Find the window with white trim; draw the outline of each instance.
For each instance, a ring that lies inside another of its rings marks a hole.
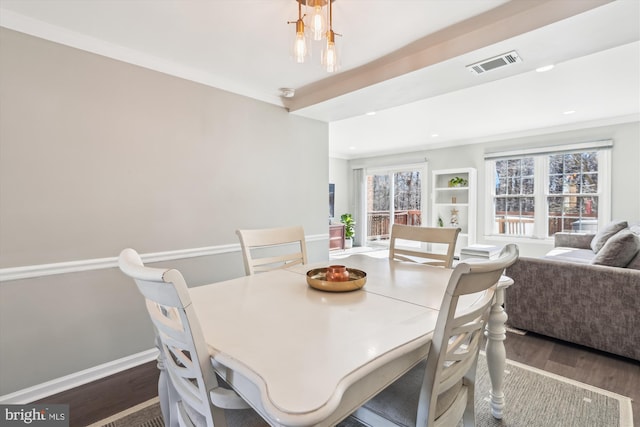
[[[485,156],[488,193],[491,197],[486,218],[485,230],[488,235],[543,239],[552,237],[556,232],[594,232],[610,220],[610,155],[611,141],[600,141],[569,146],[489,154]]]

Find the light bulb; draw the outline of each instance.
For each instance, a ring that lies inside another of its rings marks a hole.
[[[294,58],[297,63],[303,63],[307,52],[306,40],[303,33],[297,33],[294,44]]]
[[[301,19],[299,19],[296,24],[296,35],[293,48],[293,54],[294,58],[297,63],[303,63],[308,52],[307,47],[307,43],[304,32],[304,25]]]
[[[332,72],[336,71],[337,67],[337,55],[335,47],[335,43],[331,42],[328,42],[325,52],[325,67],[327,72]]]
[[[327,72],[333,72],[337,71],[338,67],[338,55],[336,50],[334,34],[331,30],[327,34],[327,43],[323,52],[321,60],[322,64],[325,68]]]
[[[326,31],[326,20],[324,15],[322,11],[322,7],[320,5],[316,4],[312,15],[310,24],[313,35],[313,40],[321,40],[324,35]]]

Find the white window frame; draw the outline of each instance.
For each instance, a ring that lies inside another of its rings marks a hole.
[[[598,158],[598,192],[593,195],[598,197],[598,230],[611,221],[611,149],[613,145],[611,140],[584,143],[505,152],[490,153],[485,155],[485,188],[489,196],[485,208],[485,217],[484,232],[485,238],[526,241],[537,240],[553,240],[553,236],[548,236],[548,205],[547,198],[552,195],[548,193],[549,183],[548,155],[592,151],[596,151]],[[534,208],[536,213],[541,212],[541,215],[535,214],[533,234],[531,236],[498,234],[494,232],[495,216],[494,200],[495,196],[495,164],[497,160],[513,159],[526,157],[534,157]]]

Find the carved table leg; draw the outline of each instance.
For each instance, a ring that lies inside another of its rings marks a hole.
[[[505,276],[502,276],[498,284],[494,303],[491,308],[488,322],[486,326],[485,335],[487,337],[486,348],[486,353],[488,370],[491,381],[490,401],[492,415],[498,419],[502,419],[505,405],[505,400],[503,390],[504,371],[506,364],[506,353],[503,341],[506,339],[506,329],[505,324],[508,317],[502,305],[504,301],[504,293],[507,288],[514,283],[512,279]]]

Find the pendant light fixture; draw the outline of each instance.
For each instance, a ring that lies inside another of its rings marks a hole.
[[[313,41],[322,41],[321,56],[321,65],[329,72],[335,72],[338,68],[338,55],[336,50],[335,39],[336,34],[332,28],[332,4],[334,0],[295,0],[298,4],[298,19],[295,21],[288,21],[289,24],[295,23],[296,27],[295,39],[292,44],[293,48],[292,56],[297,63],[303,63],[310,54],[310,46]],[[303,14],[302,9],[303,4],[310,9],[309,15]],[[308,23],[305,25],[305,17]]]

